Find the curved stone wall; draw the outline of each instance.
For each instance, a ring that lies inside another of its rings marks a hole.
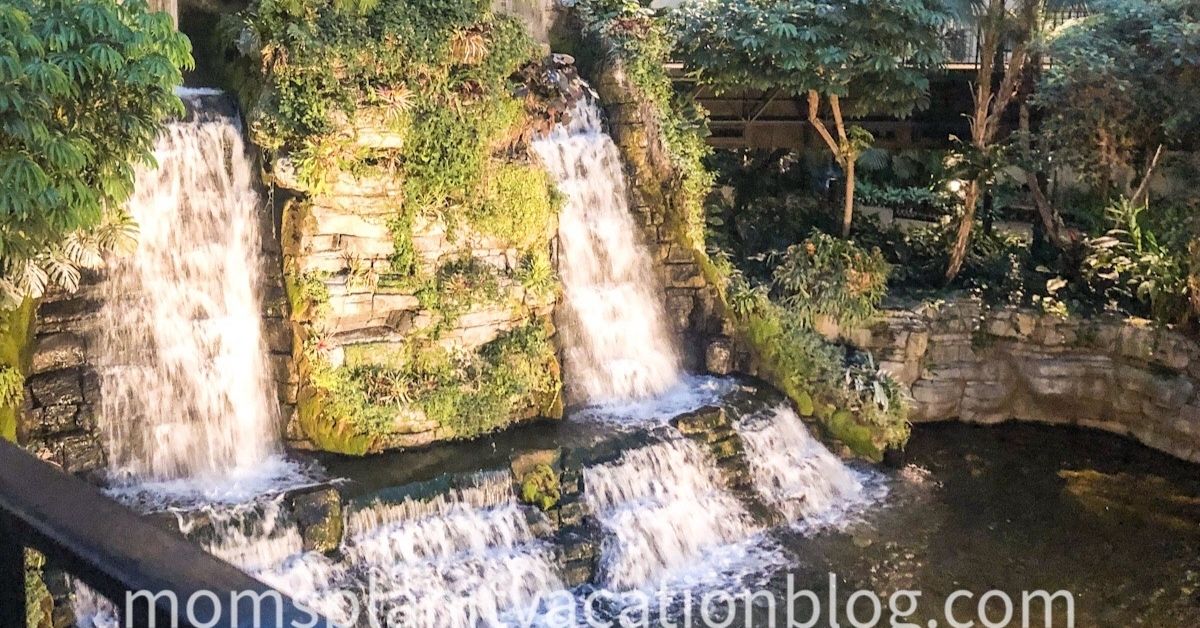
[[[1063,317],[1030,309],[986,307],[974,300],[961,300],[886,310],[881,320],[871,327],[842,335],[855,346],[871,351],[877,361],[912,392],[913,408],[910,419],[915,423],[955,419],[977,423],[994,423],[1012,419],[1090,427],[1127,435],[1149,446],[1193,462],[1200,462],[1200,343],[1178,331],[1156,327],[1143,319]]]

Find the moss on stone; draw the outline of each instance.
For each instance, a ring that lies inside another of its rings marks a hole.
[[[832,413],[824,425],[830,436],[846,445],[855,453],[874,462],[880,462],[883,457],[883,448],[876,443],[876,436],[870,427],[860,424],[851,412],[844,410],[839,410]]]
[[[520,493],[522,502],[533,505],[544,511],[548,511],[556,506],[561,498],[561,488],[558,474],[548,464],[538,464],[520,479],[521,488]]]
[[[32,355],[33,336],[35,328],[34,318],[36,311],[36,301],[26,298],[19,307],[9,310],[0,310],[0,438],[15,442],[17,437],[17,428],[20,411],[24,396],[24,381],[29,372]]]

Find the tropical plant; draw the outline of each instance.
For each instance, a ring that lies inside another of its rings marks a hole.
[[[843,236],[849,235],[853,212],[856,161],[874,139],[863,128],[846,125],[845,117],[872,114],[903,116],[928,103],[928,70],[938,66],[943,58],[942,34],[950,19],[940,1],[923,0],[901,3],[885,0],[706,0],[685,3],[674,13],[679,53],[688,71],[702,83],[721,91],[753,88],[769,95],[807,96],[809,120],[846,176],[842,228]],[[822,100],[827,101],[834,126],[831,133],[821,114]]]
[[[14,306],[25,296],[39,296],[51,283],[74,289],[79,277],[78,267],[98,264],[101,251],[128,244],[135,227],[120,207],[132,191],[135,164],[154,164],[151,149],[165,117],[182,112],[182,104],[172,90],[182,82],[181,69],[192,66],[189,42],[175,30],[168,14],[149,12],[145,0],[9,0],[0,4],[0,166],[3,190],[0,194],[0,308]]]
[[[1111,198],[1114,192],[1137,204],[1149,202],[1151,177],[1167,151],[1195,145],[1200,136],[1200,8],[1194,0],[1104,0],[1095,4],[1093,15],[1056,33],[1050,48],[1054,62],[1039,81],[1035,102],[1045,114],[1039,134],[1057,161],[1065,163]]]
[[[810,328],[816,324],[818,318],[825,317],[841,327],[848,328],[864,323],[874,316],[886,290],[890,268],[879,249],[863,250],[850,241],[836,238],[815,230],[807,239],[788,248],[779,261],[773,275],[772,295],[794,315],[799,323]]]
[[[1188,298],[1188,263],[1183,252],[1176,252],[1161,244],[1151,231],[1144,228],[1146,205],[1121,198],[1111,206],[1108,213],[1112,227],[1105,235],[1088,240],[1085,247],[1086,255],[1081,265],[1081,274],[1092,290],[1117,305],[1128,309],[1139,304],[1147,307],[1152,318],[1164,323],[1184,323],[1191,315]]]

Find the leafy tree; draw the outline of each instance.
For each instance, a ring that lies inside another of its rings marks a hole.
[[[1165,151],[1195,146],[1200,139],[1200,5],[1193,0],[1103,0],[1088,19],[1064,29],[1052,40],[1051,51],[1054,62],[1041,79],[1034,102],[1045,112],[1041,133],[1045,146],[1057,160],[1068,165],[1107,193],[1118,192],[1136,205],[1148,202],[1149,182]]]
[[[685,66],[701,81],[721,91],[750,88],[774,94],[807,96],[809,120],[845,173],[843,233],[849,234],[853,211],[856,161],[873,139],[864,129],[846,125],[846,117],[874,114],[905,116],[928,101],[928,71],[940,65],[943,55],[941,35],[949,17],[938,0],[914,0],[902,3],[891,0],[703,0],[684,4],[674,15],[680,50]],[[827,101],[833,124],[832,133],[821,115],[822,100]]]
[[[128,242],[134,226],[120,207],[132,191],[135,163],[154,163],[151,149],[165,117],[182,112],[182,104],[172,90],[182,82],[181,68],[191,66],[190,43],[175,31],[167,13],[149,13],[145,0],[5,0],[0,7],[0,168],[0,308],[11,307],[27,296],[38,297],[51,281],[72,289],[79,279],[78,266],[98,263],[100,251]]]
[[[963,212],[958,225],[945,276],[947,281],[953,280],[961,270],[969,248],[971,233],[980,196],[999,164],[997,139],[1004,114],[1017,96],[1030,61],[1031,54],[1045,9],[1045,0],[1018,0],[1012,8],[1006,0],[982,0],[986,3],[973,9],[979,19],[979,64],[973,89],[974,108],[970,119],[971,140],[963,146],[961,170],[966,183],[963,190]]]

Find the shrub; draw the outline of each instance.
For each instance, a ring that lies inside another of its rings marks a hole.
[[[808,239],[787,248],[773,273],[772,294],[789,312],[798,324],[807,328],[813,327],[819,317],[825,317],[844,328],[860,325],[874,317],[878,306],[885,294],[890,268],[878,249],[864,250],[852,243],[814,230]]]
[[[1144,206],[1120,200],[1109,208],[1109,217],[1113,227],[1103,236],[1090,239],[1085,243],[1086,253],[1080,269],[1082,276],[1092,291],[1114,304],[1128,309],[1145,311],[1155,320],[1165,323],[1184,323],[1191,317],[1191,310],[1188,298],[1188,264],[1184,251],[1175,252],[1160,244],[1153,233],[1143,228]]]
[[[741,334],[754,351],[759,373],[789,397],[803,416],[816,415],[831,435],[849,446],[857,453],[878,460],[885,448],[902,446],[907,440],[910,429],[907,420],[908,405],[897,383],[875,367],[872,361],[828,341],[807,326],[790,310],[770,300],[765,289],[751,287],[737,270],[724,269],[729,281],[726,287],[726,296]]]

